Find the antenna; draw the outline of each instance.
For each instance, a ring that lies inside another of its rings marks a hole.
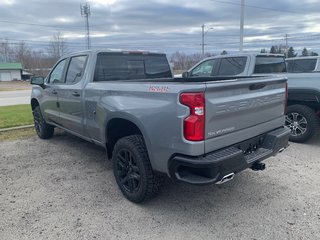
[[[90,41],[90,37],[89,20],[89,16],[91,15],[90,10],[90,6],[87,1],[85,5],[81,5],[80,7],[81,11],[81,16],[85,18],[86,27],[87,35],[86,33],[87,37],[87,49],[90,49],[90,45],[91,45]]]

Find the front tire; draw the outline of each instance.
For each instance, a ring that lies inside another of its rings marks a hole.
[[[46,123],[43,117],[39,106],[38,106],[34,108],[33,113],[35,130],[36,130],[38,136],[42,139],[48,139],[52,137],[54,133],[54,127]]]
[[[307,106],[301,105],[292,105],[288,107],[286,116],[285,121],[285,125],[291,129],[291,132],[289,140],[293,142],[297,142],[301,143],[306,141],[313,137],[313,135],[317,132],[319,124],[319,120],[315,113],[312,109]]]
[[[132,135],[125,137],[121,138],[115,145],[112,156],[113,170],[116,181],[120,189],[125,197],[129,200],[136,203],[140,203],[155,195],[159,189],[159,184],[157,176],[153,172],[150,162],[145,144],[141,135]]]

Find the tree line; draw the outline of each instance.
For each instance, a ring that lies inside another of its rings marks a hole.
[[[180,73],[187,70],[193,66],[198,62],[207,57],[214,56],[214,54],[207,52],[203,57],[200,53],[190,54],[188,55],[184,53],[178,52],[176,52],[171,56],[170,61],[172,63],[173,69],[175,73]],[[261,49],[260,53],[264,53],[281,54],[288,58],[292,57],[305,56],[318,56],[318,53],[307,49],[308,48],[304,47],[300,55],[296,52],[292,46],[288,47],[288,51],[284,45],[275,45],[271,47],[269,51],[265,49]],[[225,55],[229,53],[225,50],[223,50],[220,54],[221,55]]]
[[[283,54],[286,56],[284,57],[290,58],[300,56],[318,56],[318,53],[307,49],[308,48],[304,47],[300,55],[296,52],[292,46],[289,47],[287,51],[287,49],[286,46],[279,44],[281,45],[277,45],[271,46],[269,53],[276,54]],[[266,49],[261,49],[260,53],[268,53]]]
[[[189,54],[182,53],[178,51],[171,55],[170,61],[172,65],[173,70],[175,74],[180,73],[187,70],[203,59],[208,57],[215,56],[213,53],[207,52],[203,55],[199,53]],[[220,55],[224,55],[228,54],[226,50],[223,50],[220,54]]]
[[[66,39],[63,38],[60,32],[59,32],[53,36],[49,43],[48,47],[42,50],[33,50],[23,41],[17,44],[11,44],[6,40],[0,41],[0,62],[17,62],[22,63],[23,67],[29,72],[36,75],[46,75],[48,71],[56,62],[60,57],[69,52]],[[177,73],[184,71],[190,68],[198,62],[207,57],[214,56],[214,54],[208,52],[203,55],[199,53],[187,54],[178,51],[171,55],[170,61],[173,66],[173,70]],[[288,49],[283,45],[273,45],[268,52],[266,49],[261,49],[261,53],[283,54],[287,57],[308,56],[318,56],[318,53],[304,48],[299,56],[291,45]],[[220,55],[228,54],[227,50],[223,50]]]
[[[48,47],[42,50],[34,50],[23,41],[15,44],[11,43],[7,40],[0,41],[0,62],[16,62],[21,63],[24,69],[33,74],[38,75],[45,75],[48,73],[48,69],[52,68],[52,67],[60,57],[68,52],[66,41],[59,32],[52,37],[49,43]]]

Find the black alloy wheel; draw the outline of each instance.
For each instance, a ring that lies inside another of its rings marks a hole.
[[[40,107],[38,106],[36,107],[35,107],[33,111],[34,123],[35,129],[38,136],[43,139],[47,139],[52,137],[54,133],[54,127],[46,123],[41,113]]]
[[[154,196],[158,192],[161,182],[161,178],[154,173],[148,155],[148,153],[142,135],[129,135],[118,140],[114,147],[112,155],[113,170],[116,181],[123,195],[129,200],[135,203],[140,203]]]
[[[139,169],[137,165],[136,160],[134,156],[130,151],[126,149],[121,149],[123,150],[119,151],[116,157],[117,159],[117,169],[120,182],[123,188],[130,193],[133,193],[138,191],[140,186],[140,182],[141,178]]]

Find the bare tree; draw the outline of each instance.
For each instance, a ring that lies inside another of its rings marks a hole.
[[[205,53],[204,57],[203,55],[199,53],[192,54],[190,55],[186,55],[185,53],[175,52],[171,57],[171,62],[173,65],[173,69],[175,73],[180,73],[189,69],[190,68],[205,57],[207,57],[214,56],[210,53]]]
[[[67,43],[66,45],[66,40],[59,31],[57,34],[53,35],[53,37],[49,44],[48,52],[50,57],[53,58],[54,61],[56,61],[62,56],[68,52]]]
[[[14,61],[21,63],[23,66],[23,67],[27,68],[30,67],[30,55],[31,51],[29,47],[28,47],[24,41],[21,41],[17,46],[13,48]]]
[[[13,58],[12,54],[12,50],[9,44],[8,40],[7,40],[0,42],[0,61],[5,62],[11,62]]]

